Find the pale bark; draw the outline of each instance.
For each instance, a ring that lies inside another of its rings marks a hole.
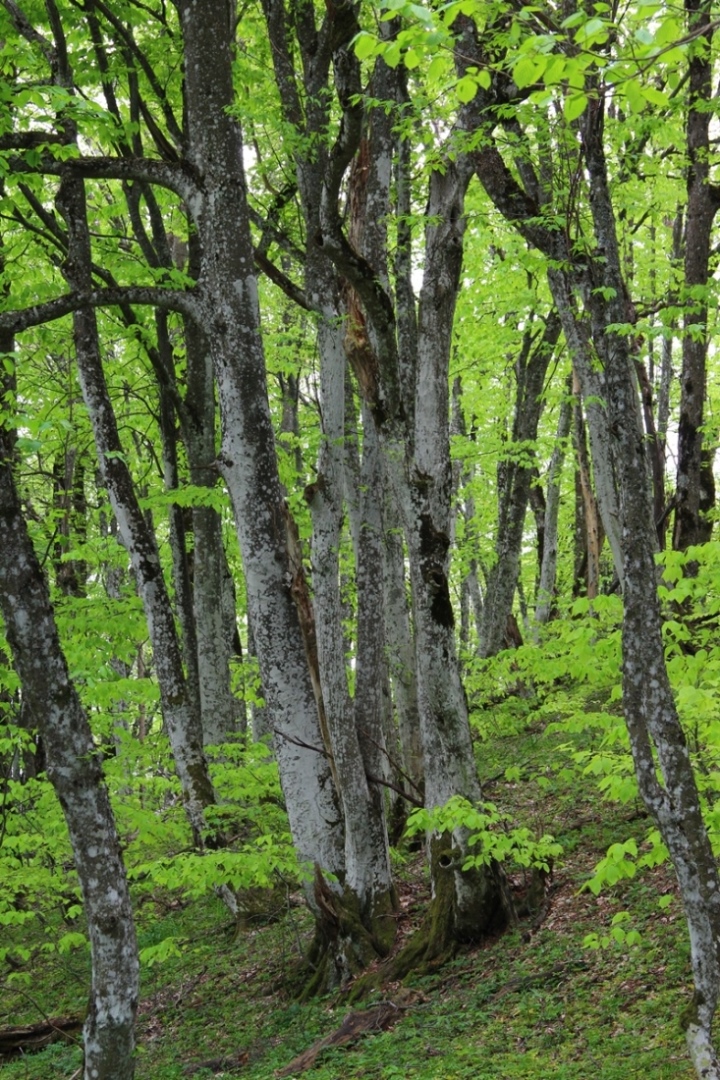
[[[368,777],[379,777],[385,762],[378,764],[372,742],[382,744],[381,714],[373,695],[380,683],[384,658],[373,637],[368,638],[367,596],[363,595],[371,583],[364,568],[362,580],[360,566],[367,562],[367,547],[376,523],[369,519],[369,501],[378,497],[375,488],[362,507],[358,551],[358,632],[355,707],[351,704],[346,679],[339,570],[340,537],[343,519],[343,438],[345,415],[345,353],[339,320],[329,312],[319,326],[321,396],[323,433],[316,481],[305,491],[313,514],[312,575],[322,690],[345,827],[345,885],[359,901],[361,912],[371,920],[376,897],[387,895],[392,885],[382,796]]]
[[[345,472],[351,448],[344,449],[346,362],[345,328],[341,325],[341,283],[335,267],[319,242],[322,178],[329,155],[325,145],[331,99],[326,93],[335,31],[330,17],[317,30],[314,13],[308,9],[296,27],[303,78],[297,78],[288,37],[288,18],[282,0],[265,0],[264,11],[270,37],[276,81],[281,94],[285,118],[302,136],[295,154],[295,167],[306,232],[305,291],[320,311],[318,326],[322,436],[315,482],[305,490],[312,514],[312,581],[318,656],[329,742],[344,820],[345,870],[345,905],[355,909],[362,925],[375,936],[378,947],[392,926],[387,919],[388,906],[394,905],[383,797],[377,783],[386,762],[377,760],[377,746],[382,745],[382,715],[373,696],[383,679],[384,660],[363,614],[363,634],[358,636],[356,659],[356,700],[354,708],[348,693],[342,624],[339,563],[345,490],[352,489],[352,476]],[[344,937],[342,931],[332,945],[333,961],[342,982],[362,955],[362,931]],[[360,559],[367,559],[362,519],[368,510],[355,500],[350,521],[358,560],[359,608],[365,604],[360,583]],[[378,935],[377,914],[385,923]],[[380,662],[380,668],[371,672],[368,667]]]
[[[124,545],[129,552],[148,623],[165,720],[182,789],[185,808],[197,846],[203,844],[204,808],[215,801],[202,750],[200,719],[187,683],[155,538],[139,506],[120,440],[101,361],[96,317],[93,309],[83,308],[74,313],[74,334],[80,383],[92,426],[101,472]],[[70,257],[66,265],[66,274],[71,285],[79,289],[86,285],[90,274],[90,242],[82,180],[70,179],[62,182],[56,201],[68,227]]]
[[[216,373],[222,422],[222,447],[219,463],[233,503],[264,694],[274,726],[276,752],[293,835],[299,857],[344,877],[342,823],[318,722],[318,712],[292,591],[293,573],[288,557],[288,517],[280,486],[267,391],[253,254],[249,228],[240,128],[227,112],[233,101],[230,4],[220,3],[201,9],[189,0],[178,0],[185,48],[185,88],[188,160],[203,182],[202,191],[188,203],[203,255],[198,299]]]
[[[95,309],[90,305],[74,308],[73,325],[77,361],[83,397],[90,416],[101,471],[122,536],[132,560],[144,606],[153,647],[164,712],[187,813],[196,844],[203,844],[203,808],[215,801],[199,739],[199,719],[188,691],[155,539],[140,509],[123,453],[102,366]],[[64,173],[55,202],[67,226],[68,257],[63,265],[63,274],[75,295],[88,295],[92,288],[92,255],[83,178]],[[54,41],[54,49],[31,28],[18,9],[13,14],[19,31],[43,51],[50,65],[53,82],[73,94],[74,85],[62,23],[54,0],[46,4]],[[63,139],[67,144],[77,143],[76,125],[67,117],[63,119]]]
[[[555,591],[558,549],[558,526],[560,499],[560,484],[567,439],[569,434],[572,411],[571,397],[566,394],[561,404],[556,435],[555,444],[548,469],[544,519],[544,536],[543,551],[538,584],[535,620],[537,624],[544,624],[549,620]]]
[[[195,625],[200,704],[204,746],[228,742],[235,737],[244,719],[244,708],[231,692],[229,663],[233,650],[233,639],[236,629],[234,593],[223,542],[221,517],[212,505],[193,506],[193,605]],[[192,484],[211,492],[218,484],[215,445],[216,410],[212,361],[204,333],[198,324],[186,319],[185,328],[187,372],[186,407],[187,416],[183,432]]]
[[[399,740],[405,777],[404,786],[415,798],[422,795],[424,784],[424,765],[418,706],[417,661],[414,634],[414,623],[411,616],[401,520],[388,479],[386,476],[383,485],[385,490],[384,599],[383,603],[389,670],[397,718]]]
[[[5,431],[0,434],[0,604],[9,643],[22,686],[23,707],[42,736],[47,756],[47,773],[63,808],[82,892],[92,953],[92,980],[88,1014],[84,1028],[84,1080],[132,1080],[134,1073],[134,1023],[138,1000],[138,956],[129,893],[107,790],[103,781],[100,760],[85,713],[69,674],[58,636],[47,588],[21,512],[10,469],[11,448]]]
[[[320,215],[323,247],[352,286],[359,302],[353,312],[354,336],[353,367],[380,434],[386,464],[403,518],[411,564],[418,663],[418,697],[425,766],[425,800],[428,807],[444,805],[452,795],[460,794],[476,802],[480,795],[470,736],[467,706],[456,654],[453,615],[448,583],[448,568],[452,486],[448,426],[448,374],[451,333],[462,259],[464,194],[471,175],[471,162],[463,154],[447,160],[430,174],[425,243],[425,266],[418,321],[414,428],[409,433],[402,403],[406,381],[401,377],[394,306],[386,287],[386,251],[359,253],[345,235],[339,213],[339,191],[346,169],[357,150],[370,167],[376,155],[361,144],[363,119],[358,65],[349,45],[357,25],[349,18],[343,26],[343,40],[334,55],[335,83],[344,112],[338,139],[330,156],[323,188]],[[458,937],[481,935],[497,916],[497,893],[489,876],[464,874],[458,869],[452,871],[452,932]],[[369,171],[366,198],[377,219],[389,210],[389,190],[378,177],[377,192]],[[459,829],[454,841],[462,851],[467,840]],[[433,859],[433,874],[441,873],[445,865]],[[382,143],[382,122],[373,114],[373,125],[379,123]]]
[[[383,612],[384,586],[383,562],[384,540],[382,501],[384,483],[381,452],[372,417],[365,409],[363,419],[363,448],[361,478],[362,503],[356,579],[358,600],[357,610],[356,677],[354,703],[354,721],[364,772],[368,782],[365,829],[372,858],[368,870],[372,877],[372,894],[387,898],[393,888],[385,813],[385,794],[381,782],[390,778],[385,725],[389,695],[385,643],[386,639]]]

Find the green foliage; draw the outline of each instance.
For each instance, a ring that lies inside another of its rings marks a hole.
[[[641,934],[635,929],[627,926],[631,920],[630,912],[622,911],[616,913],[612,918],[610,927],[607,933],[601,934],[593,932],[586,936],[583,943],[589,949],[605,949],[612,945],[626,948],[630,948],[641,944],[642,940]]]
[[[552,835],[544,834],[538,838],[534,836],[531,829],[525,826],[509,827],[510,815],[503,813],[492,803],[484,803],[479,807],[473,806],[468,800],[455,795],[444,806],[431,809],[414,809],[409,816],[406,831],[409,837],[421,832],[450,833],[460,830],[468,832],[467,842],[470,848],[478,848],[464,859],[461,869],[466,870],[498,862],[525,868],[536,867],[548,873],[553,862],[562,852],[562,847]]]

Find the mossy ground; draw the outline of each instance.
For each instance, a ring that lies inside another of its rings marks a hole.
[[[553,869],[551,910],[534,931],[528,921],[481,945],[462,951],[432,975],[405,981],[417,992],[393,1030],[366,1037],[347,1049],[324,1051],[306,1075],[314,1080],[392,1080],[589,1080],[688,1080],[692,1077],[678,1020],[692,993],[686,933],[677,897],[661,910],[658,896],[674,894],[673,872],[666,866],[643,872],[597,897],[581,888],[610,843],[633,836],[641,843],[651,824],[635,803],[618,806],[603,802],[591,777],[583,781],[557,750],[558,739],[535,727],[479,745],[479,761],[488,797],[538,833],[551,832],[563,843],[565,853]],[[159,891],[137,911],[141,948],[174,936],[182,953],[144,970],[138,1028],[137,1080],[177,1080],[190,1075],[206,1080],[213,1075],[267,1080],[315,1042],[338,1027],[350,1007],[347,994],[301,1003],[292,995],[307,977],[299,965],[312,937],[312,925],[296,894],[275,893],[272,906],[285,912],[278,921],[248,920],[248,929],[236,934],[221,904],[211,898],[190,903]],[[83,949],[64,956],[46,954],[25,935],[31,958],[2,973],[0,1027],[83,1010],[87,996],[88,961]],[[399,950],[422,921],[428,902],[428,886],[421,853],[401,853],[397,859],[401,910],[395,951]],[[81,1057],[80,1049],[57,1044],[41,1052],[3,1063],[3,1080],[78,1080]],[[619,911],[628,911],[643,943],[592,950],[583,945],[587,934],[606,931]],[[503,770],[521,764],[521,779],[507,782]],[[391,1000],[400,988],[390,983],[380,993]],[[512,874],[519,889],[524,873]]]

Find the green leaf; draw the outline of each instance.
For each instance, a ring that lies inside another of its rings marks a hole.
[[[588,104],[588,96],[584,93],[577,93],[565,99],[563,107],[564,117],[569,124],[583,114]]]
[[[648,102],[661,108],[666,108],[669,104],[669,99],[666,93],[653,86],[642,86],[642,95]]]
[[[376,53],[378,45],[377,39],[372,35],[364,31],[355,38],[353,46],[357,58],[362,61],[367,59]]]
[[[457,82],[456,89],[456,94],[460,102],[464,103],[468,103],[473,100],[477,93],[478,87],[478,80],[473,76],[466,75]]]
[[[512,72],[513,79],[516,85],[519,89],[523,89],[535,83],[538,79],[545,67],[545,64],[540,62],[540,58],[521,57],[514,66]]]

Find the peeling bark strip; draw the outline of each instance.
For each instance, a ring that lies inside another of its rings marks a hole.
[[[11,443],[6,430],[0,430],[0,605],[13,658],[22,686],[23,706],[42,737],[46,750],[48,775],[63,808],[83,896],[92,953],[92,981],[88,1016],[85,1022],[85,1080],[133,1080],[134,1022],[138,999],[138,956],[128,888],[108,795],[85,711],[70,678],[56,629],[47,587],[27,530],[11,474]]]

